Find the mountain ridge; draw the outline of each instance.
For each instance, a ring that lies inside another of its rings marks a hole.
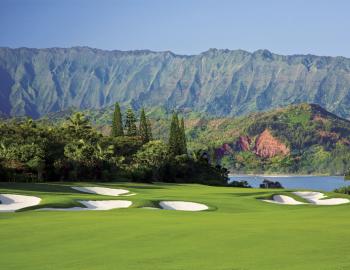
[[[319,55],[311,53],[301,54],[300,53],[286,54],[276,53],[268,49],[259,49],[252,51],[241,49],[236,49],[210,48],[204,51],[198,53],[190,54],[184,54],[176,53],[170,50],[162,50],[156,51],[158,50],[142,49],[127,50],[115,49],[102,49],[94,47],[88,46],[82,46],[76,45],[78,46],[60,47],[47,47],[39,48],[23,46],[18,47],[0,46],[0,50],[2,49],[15,50],[23,50],[21,49],[30,50],[38,50],[36,51],[45,50],[62,50],[81,49],[85,49],[94,51],[107,52],[133,53],[131,52],[140,53],[168,53],[178,57],[192,57],[197,56],[211,52],[240,52],[250,54],[258,54],[264,52],[270,53],[277,56],[292,57],[307,57],[305,56],[314,57],[336,58],[345,59],[350,59],[350,57],[339,55],[334,56],[328,55]]]
[[[125,51],[115,50],[110,51],[92,48],[84,47],[35,49],[27,48],[0,48],[0,111],[7,116],[18,116],[25,115],[38,118],[52,112],[63,111],[73,106],[79,109],[102,108],[110,106],[117,101],[124,106],[131,104],[134,108],[163,106],[166,110],[186,110],[205,113],[215,116],[227,116],[240,115],[303,102],[318,104],[343,117],[350,117],[350,59],[343,57],[304,55],[290,55],[286,56],[272,53],[267,50],[258,50],[252,53],[244,50],[211,49],[196,55],[178,55],[169,51],[155,52],[148,50]]]

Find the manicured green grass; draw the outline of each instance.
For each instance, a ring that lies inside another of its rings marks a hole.
[[[8,270],[13,269],[75,269],[94,270],[98,269],[143,270],[184,270],[199,269],[203,270],[274,269],[310,269],[325,270],[350,269],[350,205],[332,206],[316,206],[308,205],[288,206],[265,203],[257,199],[277,194],[276,190],[268,190],[216,187],[193,185],[156,184],[152,185],[123,183],[113,184],[99,183],[98,185],[128,189],[138,195],[123,198],[135,202],[132,208],[106,211],[58,212],[23,211],[15,213],[0,213],[0,268]],[[75,200],[82,199],[118,199],[113,197],[85,194],[72,190],[67,186],[76,184],[0,184],[0,192],[34,195],[43,198],[41,207],[55,206],[66,207],[76,205]],[[157,205],[159,200],[184,200],[204,203],[210,206],[210,210],[202,212],[188,212],[141,209],[137,207]],[[97,185],[89,183],[78,183],[82,185]]]

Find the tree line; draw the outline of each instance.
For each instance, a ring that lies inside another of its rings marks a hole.
[[[0,173],[2,181],[72,181],[76,180],[121,181],[135,181],[150,182],[155,181],[178,182],[191,182],[213,184],[224,184],[227,178],[227,171],[218,166],[212,166],[203,153],[188,153],[185,132],[184,119],[174,112],[169,122],[170,132],[167,141],[153,139],[151,123],[144,109],[140,109],[138,120],[135,113],[130,106],[123,114],[117,102],[112,116],[111,135],[104,136],[96,129],[92,127],[89,120],[80,112],[73,113],[64,123],[57,124],[40,121],[12,119],[0,122]]]
[[[130,106],[125,113],[125,125],[123,119],[120,106],[117,102],[114,109],[112,124],[112,137],[120,137],[127,136],[131,137],[135,136],[139,136],[143,144],[150,142],[149,141],[153,140],[151,123],[146,114],[144,108],[141,109],[139,121],[139,128],[137,128],[137,120],[134,112]],[[185,131],[184,118],[179,119],[178,115],[175,111],[172,116],[170,127],[170,131],[168,143],[169,149],[169,154],[173,155],[173,156],[185,154],[187,153],[187,145]]]

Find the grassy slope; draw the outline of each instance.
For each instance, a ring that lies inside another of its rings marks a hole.
[[[257,197],[269,196],[277,191],[267,190],[212,187],[197,185],[179,185],[163,184],[149,185],[124,183],[109,186],[126,188],[138,195],[124,198],[136,202],[133,208],[108,211],[64,212],[47,212],[25,211],[17,213],[0,213],[0,260],[2,269],[95,269],[133,269],[137,270],[148,269],[156,270],[173,269],[181,270],[200,269],[207,270],[257,269],[350,269],[349,253],[350,249],[350,216],[346,214],[350,210],[350,205],[336,206],[286,206],[270,204],[259,201]],[[64,204],[68,206],[76,199],[109,199],[105,196],[82,194],[63,186],[51,184],[0,184],[0,193],[10,192],[36,195],[43,198],[42,204]],[[190,213],[188,212],[138,209],[137,206],[151,205],[155,202],[163,199],[202,202],[208,204],[212,211]]]

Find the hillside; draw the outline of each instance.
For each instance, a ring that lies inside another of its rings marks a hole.
[[[333,114],[314,104],[300,104],[277,109],[263,113],[255,113],[245,117],[206,119],[187,121],[187,131],[190,149],[208,149],[213,160],[220,162],[233,171],[242,172],[314,173],[337,174],[344,174],[350,168],[350,122]]]
[[[80,109],[98,109],[110,106],[119,101],[123,107],[131,104],[136,110],[142,106],[170,111],[174,109],[202,113],[212,116],[237,116],[303,102],[319,104],[328,110],[343,117],[350,117],[350,59],[339,57],[328,57],[308,55],[298,55],[286,56],[274,54],[266,50],[259,50],[253,53],[240,50],[223,50],[211,49],[198,55],[177,55],[169,52],[135,51],[106,51],[85,47],[34,49],[25,48],[13,49],[0,47],[0,115],[15,116],[25,115],[37,118],[53,112],[65,111],[72,107]]]
[[[246,116],[232,117],[212,117],[198,113],[184,113],[188,148],[190,152],[200,150],[208,152],[212,162],[222,164],[233,172],[250,173],[265,173],[334,174],[341,175],[349,171],[350,165],[350,121],[329,112],[318,105],[305,103],[274,109],[266,112],[252,113]],[[170,115],[159,109],[147,111],[152,123],[153,137],[168,141]],[[110,133],[112,109],[106,108],[102,110],[85,110],[84,112],[99,130],[106,135]],[[49,121],[63,121],[70,111],[49,115]]]

